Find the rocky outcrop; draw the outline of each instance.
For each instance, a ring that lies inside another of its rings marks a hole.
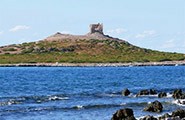
[[[153,89],[148,90],[147,89],[139,91],[139,94],[138,92],[136,96],[150,95],[156,95],[157,93],[157,91]]]
[[[142,120],[156,120],[158,119],[152,116],[148,115],[149,116],[144,116],[146,117],[139,119]]]
[[[136,96],[149,95],[151,93],[147,90],[143,90],[139,91],[139,92]]]
[[[160,116],[157,118],[154,117],[149,115],[139,119],[140,120],[185,120],[185,110],[181,109],[179,109],[174,111],[173,110],[172,114],[169,114],[167,113],[161,116]],[[114,113],[111,120],[136,120],[135,116],[134,118],[133,110],[129,108],[124,108],[126,109],[121,109],[117,111],[115,112],[117,113]],[[156,102],[152,102],[156,104],[161,104],[157,101],[154,101]]]
[[[178,90],[174,90],[172,97],[175,99],[185,99],[185,93],[183,93],[181,89],[176,89]]]
[[[110,120],[136,120],[135,116],[134,118],[133,110],[129,108],[124,108],[126,109],[121,109],[115,112],[117,113],[114,113],[112,119]]]
[[[63,34],[58,32],[44,39],[44,41],[51,41],[49,42],[54,41],[62,41],[69,40],[73,42],[75,41],[82,40],[91,40],[95,39],[100,40],[112,40],[120,42],[130,44],[126,41],[121,39],[115,38],[112,37],[108,35],[104,35],[104,34],[100,32],[96,32],[90,33],[83,35],[77,35],[67,34]]]
[[[152,95],[156,95],[157,93],[157,91],[153,89],[150,89],[149,94]]]
[[[158,118],[160,120],[165,120],[171,117],[172,116],[167,113],[163,115]]]
[[[146,107],[145,106],[144,111],[155,112],[162,112],[163,108],[162,104],[158,101],[157,100],[151,103]]]
[[[131,92],[127,89],[124,89],[122,92],[123,97],[124,96],[128,96],[130,93]]]
[[[183,105],[185,105],[185,100],[184,99],[180,100],[181,99],[177,100],[177,103]]]
[[[164,92],[162,92],[158,94],[158,98],[168,97],[166,96],[168,95]]]
[[[181,109],[178,109],[180,110],[173,111],[171,115],[167,113],[157,118],[160,120],[184,120],[185,118],[185,110]]]
[[[180,109],[178,110],[177,110],[173,112],[172,113],[172,117],[176,117],[185,118],[185,110],[181,109]]]

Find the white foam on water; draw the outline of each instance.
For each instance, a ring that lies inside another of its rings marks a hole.
[[[157,115],[150,115],[156,118],[158,118],[162,116],[163,114],[164,116],[164,113],[160,113]],[[137,120],[143,119],[143,118],[147,116],[147,115],[144,116],[136,117]],[[173,113],[170,112],[166,112],[170,115]],[[164,119],[167,120],[169,119]],[[166,113],[165,112],[165,114],[166,114]]]
[[[121,103],[120,106],[122,106],[126,105],[126,103]]]
[[[14,103],[10,101],[6,103],[8,104],[6,105],[12,105]]]
[[[60,97],[56,96],[52,96],[47,99],[52,100],[66,100],[70,98],[66,97]]]
[[[22,102],[13,101],[15,100],[11,100],[7,102],[3,102],[1,105],[3,106],[8,105],[18,104]]]
[[[185,106],[185,105],[184,102],[185,104],[185,99],[180,99],[182,100],[178,99],[180,100],[173,100],[172,103],[180,106]]]
[[[151,102],[148,102],[148,104],[151,104]]]
[[[81,105],[77,105],[76,108],[78,109],[82,109],[84,107]]]
[[[143,119],[145,116],[139,116],[141,117],[136,117],[137,120]]]
[[[145,96],[154,97],[158,97],[158,94],[154,94],[156,95],[147,95]]]
[[[138,95],[133,95],[133,97],[158,97],[158,94],[154,94],[156,95],[142,95],[136,96]]]
[[[45,109],[41,108],[36,108],[33,110],[37,111],[41,111]]]
[[[121,95],[113,94],[102,94],[103,96],[112,97],[116,97]]]
[[[167,98],[171,98],[172,96],[172,94],[168,93],[167,94]]]
[[[134,97],[137,96],[132,93],[129,93],[131,94],[127,96],[130,97]]]

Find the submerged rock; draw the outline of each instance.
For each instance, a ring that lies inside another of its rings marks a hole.
[[[149,95],[151,93],[147,90],[141,90],[136,96]]]
[[[168,97],[166,96],[168,95],[164,92],[162,92],[158,94],[158,98]]]
[[[144,116],[146,117],[139,119],[142,120],[156,120],[158,119],[152,116],[148,115],[149,116]]]
[[[145,106],[144,111],[155,112],[162,112],[163,108],[162,104],[158,101],[157,100],[151,103],[146,107]]]
[[[117,111],[116,112],[115,114],[114,112],[112,119],[110,120],[136,120],[133,113],[133,110],[129,108],[124,108],[126,109],[121,109]]]
[[[128,96],[130,93],[131,92],[127,89],[124,89],[122,92],[123,97],[124,96]]]

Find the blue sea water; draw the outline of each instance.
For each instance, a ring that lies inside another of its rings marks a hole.
[[[171,92],[176,89],[180,89],[185,90],[185,66],[155,66],[151,67],[0,67],[0,120],[110,120],[113,113],[122,108],[132,108],[136,118],[146,115],[152,115],[156,116],[162,114],[171,112],[179,108],[185,108],[185,107],[174,103],[174,99],[170,95]],[[164,91],[169,93],[169,97],[165,98],[159,98],[156,96],[149,96],[135,97],[138,91],[142,90],[145,89],[154,89],[159,92]],[[163,113],[156,113],[144,112],[143,108],[149,103],[154,101],[158,100],[163,104],[164,108]],[[121,95],[121,91],[127,87],[132,93],[129,97],[125,97]]]

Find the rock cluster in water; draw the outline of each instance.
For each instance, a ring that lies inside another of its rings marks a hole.
[[[145,106],[144,111],[155,112],[162,112],[163,108],[162,104],[158,101],[157,100],[151,103],[146,107]]]
[[[185,110],[181,109],[180,109],[173,111],[171,115],[167,113],[163,115],[156,118],[157,117],[151,116],[149,115],[139,119],[140,120],[185,120]],[[129,108],[124,108],[126,109],[121,109],[117,111],[115,112],[117,113],[114,113],[111,120],[136,120],[135,116],[134,118],[133,110]]]
[[[161,92],[158,94],[158,98],[160,98],[167,97],[167,93],[165,92]]]
[[[151,116],[149,115],[139,119],[142,120],[185,120],[185,110],[181,109],[179,109],[174,111],[170,114],[167,113],[163,115],[156,118],[157,117]],[[129,108],[124,108],[126,109],[121,109],[116,111],[116,113],[114,113],[111,120],[136,120],[135,116],[134,118],[133,110]],[[152,102],[143,109],[144,111],[153,112],[162,112],[163,108],[163,106],[160,102],[156,100],[157,101]],[[157,91],[152,89],[149,90],[142,90],[137,93],[136,96],[137,97],[145,95],[157,95],[158,93],[158,98],[168,97],[166,92],[163,92],[157,93]],[[185,101],[182,100],[185,99],[185,94],[181,89],[177,89],[173,91],[172,96],[174,99],[178,99],[178,103],[181,104],[185,105]],[[127,89],[125,89],[120,93],[124,96],[126,96],[130,95],[131,92]]]
[[[124,89],[122,92],[123,97],[124,96],[126,96],[130,95],[130,91],[128,89]]]
[[[185,110],[181,109],[178,109],[178,110],[173,111],[171,115],[167,113],[157,118],[160,120],[184,120],[185,118]]]
[[[138,92],[136,96],[149,95],[156,95],[157,94],[156,90],[152,89],[148,90],[143,90],[139,91],[139,94]]]
[[[170,120],[178,120],[185,119],[185,110],[181,109],[175,111],[173,111],[171,115],[167,113],[163,115],[158,117],[158,118],[153,117],[155,116],[151,116],[149,115],[139,119],[142,120],[159,120],[157,119],[162,120],[167,120],[165,119]],[[115,111],[117,112],[113,114],[113,116],[111,120],[136,120],[135,116],[134,118],[133,110],[129,108],[124,108],[126,109],[122,109]]]
[[[148,115],[149,116],[144,116],[146,117],[139,119],[142,120],[156,120],[158,119],[152,116]]]
[[[178,89],[173,92],[173,96],[172,97],[176,99],[185,99],[185,93],[182,93],[184,92],[180,89]]]
[[[117,113],[114,113],[112,119],[110,120],[136,120],[135,116],[134,118],[133,110],[129,108],[124,108],[126,109],[121,109],[115,112]]]

